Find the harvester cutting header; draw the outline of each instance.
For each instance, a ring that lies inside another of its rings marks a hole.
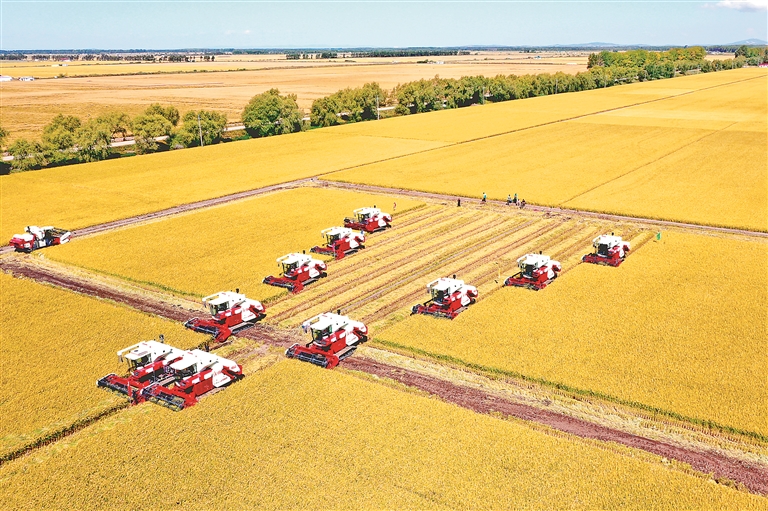
[[[463,280],[457,280],[454,274],[454,278],[440,278],[428,284],[426,288],[431,298],[426,302],[412,307],[412,314],[424,314],[453,319],[470,305],[474,304],[478,295],[478,291],[476,287],[465,284]]]
[[[214,389],[225,386],[243,377],[242,367],[232,361],[201,350],[186,351],[165,344],[162,335],[159,342],[154,340],[141,342],[117,352],[120,362],[127,361],[130,375],[123,377],[111,373],[97,381],[97,386],[113,391],[125,396],[134,404],[152,401],[177,411],[194,405],[200,396]]]
[[[611,233],[611,235],[603,235],[596,237],[593,241],[594,253],[583,256],[583,261],[589,263],[607,265],[615,267],[619,266],[624,260],[627,254],[630,250],[630,243],[622,240],[622,238]]]
[[[291,253],[277,259],[278,266],[282,266],[282,275],[279,277],[269,276],[264,279],[262,283],[288,289],[293,293],[297,293],[304,289],[305,286],[319,279],[327,276],[326,271],[327,267],[325,262],[315,259],[308,255],[296,253]]]
[[[326,241],[326,246],[314,246],[310,252],[333,256],[338,260],[360,249],[364,248],[365,239],[365,234],[361,232],[356,232],[349,228],[343,227],[333,227],[320,231]]]
[[[301,328],[306,332],[311,332],[312,341],[304,346],[297,343],[292,345],[286,352],[287,358],[296,358],[326,368],[331,369],[337,366],[339,362],[352,355],[356,349],[357,345],[367,341],[368,327],[361,322],[354,321],[347,317],[339,314],[323,313],[304,322]]]
[[[207,319],[193,318],[187,321],[184,326],[195,331],[212,335],[215,341],[220,343],[226,341],[234,332],[253,326],[258,320],[265,318],[265,307],[258,301],[249,299],[244,295],[239,293],[239,289],[235,292],[225,291],[203,298],[203,305],[209,310],[211,317]]]
[[[520,269],[519,273],[506,279],[505,286],[526,287],[530,289],[537,290],[543,289],[555,279],[562,268],[558,261],[551,260],[549,256],[540,254],[528,254],[517,259],[517,264]]]
[[[391,215],[384,213],[374,205],[373,207],[360,208],[353,211],[353,217],[348,217],[344,219],[344,226],[351,229],[362,230],[371,233],[387,229],[391,226],[392,219]]]
[[[9,245],[14,247],[16,251],[24,252],[28,253],[41,248],[63,244],[69,242],[71,237],[71,232],[69,231],[51,226],[40,227],[36,226],[26,226],[24,234],[15,234],[10,240]]]

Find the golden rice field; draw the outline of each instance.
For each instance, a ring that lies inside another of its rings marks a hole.
[[[485,193],[498,200],[515,193],[532,203],[662,219],[768,231],[768,198],[767,131],[766,72],[748,69],[740,74],[719,73],[717,77],[702,75],[665,81],[699,86],[699,90],[679,91],[675,97],[657,97],[658,101],[451,146],[334,173],[328,179],[478,197]],[[558,96],[558,101],[587,105],[589,100],[627,98],[631,92],[653,92],[660,81],[610,89]],[[432,120],[438,133],[451,111],[414,117],[413,128]],[[713,82],[713,78],[727,78],[735,83]],[[546,114],[530,114],[546,121]],[[560,105],[553,103],[559,113],[566,110]],[[372,129],[376,126],[360,125],[359,129]],[[402,118],[394,120],[403,124],[410,119]],[[359,126],[345,126],[350,132]]]
[[[90,418],[122,402],[118,396],[97,388],[96,379],[113,372],[120,374],[126,369],[118,362],[116,351],[143,340],[154,339],[163,332],[168,342],[183,348],[199,345],[200,337],[178,324],[131,310],[127,308],[25,280],[16,279],[0,272],[2,291],[0,325],[2,329],[0,387],[0,455],[6,454],[79,421]]]
[[[764,405],[768,400],[768,360],[764,349],[768,319],[768,247],[765,243],[668,232],[657,242],[647,243],[618,268],[581,264],[538,293],[520,288],[502,288],[452,321],[438,321],[430,317],[414,316],[376,335],[385,344],[456,360],[492,371],[499,370],[665,411],[701,421],[712,421],[726,427],[768,435]]]
[[[389,388],[339,371],[325,371],[301,362],[285,361],[254,374],[181,414],[148,403],[126,411],[41,450],[0,467],[0,487],[5,509],[62,508],[91,509],[118,508],[164,509],[183,508],[249,509],[486,508],[511,509],[597,508],[668,509],[765,509],[765,500],[665,466],[657,457],[618,448],[600,448],[588,443],[533,430],[522,424],[478,414],[435,400]]]
[[[397,224],[398,214],[423,204],[414,200],[351,192],[334,189],[299,188],[228,204],[79,240],[48,252],[48,258],[144,283],[182,294],[205,296],[222,290],[239,288],[250,297],[262,300],[286,293],[284,289],[262,284],[262,279],[270,274],[279,276],[281,269],[274,260],[290,252],[300,252],[325,243],[320,231],[325,228],[343,225],[344,216],[351,216],[354,209],[374,205],[391,214],[394,201],[398,204],[392,220]],[[367,247],[376,246],[379,234],[368,236]],[[326,256],[312,255],[321,260],[329,260]]]
[[[0,234],[5,240],[28,225],[55,225],[62,228],[73,229],[150,212],[182,204],[302,178],[425,149],[436,147],[439,143],[360,136],[333,135],[321,130],[170,152],[14,174],[0,177],[0,213],[3,219]]]

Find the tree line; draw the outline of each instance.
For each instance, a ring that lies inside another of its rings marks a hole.
[[[252,98],[244,108],[240,116],[248,137],[256,138],[296,132],[307,129],[445,109],[459,108],[487,102],[497,102],[608,87],[632,82],[668,78],[691,72],[709,72],[742,67],[753,59],[768,61],[765,49],[747,47],[733,59],[706,61],[704,48],[694,47],[658,52],[639,50],[617,52],[603,51],[589,56],[587,71],[573,75],[564,73],[527,75],[470,76],[457,79],[436,77],[403,83],[390,90],[383,89],[376,83],[369,83],[357,88],[347,88],[313,102],[308,123],[299,107],[295,94],[281,95],[278,89],[271,89]],[[156,151],[160,148],[176,149],[222,142],[227,120],[225,113],[205,110],[189,111],[182,117],[176,107],[153,104],[142,113],[132,118],[122,112],[110,112],[84,122],[77,117],[59,114],[44,128],[40,142],[18,138],[7,150],[13,157],[12,170],[19,171],[59,164],[102,160],[115,155],[110,143],[114,138],[134,135],[134,153],[143,154]],[[0,146],[9,134],[0,127]]]

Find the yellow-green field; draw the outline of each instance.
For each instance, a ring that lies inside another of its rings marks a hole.
[[[328,179],[459,195],[488,196],[499,200],[517,192],[520,197],[537,204],[632,215],[670,220],[768,231],[768,168],[766,72],[746,69],[739,74],[719,73],[718,78],[728,77],[735,83],[715,82],[709,74],[667,81],[674,84],[686,83],[700,88],[670,97],[659,97],[653,102],[448,147],[334,173]],[[567,111],[562,102],[585,106],[593,99],[623,100],[634,92],[653,93],[658,82],[559,96],[556,112]],[[434,120],[436,132],[441,133],[441,125],[454,126],[447,120],[452,111],[420,117],[412,127]],[[345,126],[347,130],[374,129],[375,126]],[[547,114],[532,114],[546,121]],[[397,119],[402,125],[408,119]]]
[[[169,343],[181,348],[196,346],[202,338],[177,324],[109,303],[25,280],[19,280],[0,272],[2,291],[0,322],[3,337],[0,346],[0,417],[0,455],[6,454],[79,421],[90,418],[122,402],[120,398],[95,386],[97,379],[112,372],[120,373],[126,369],[118,363],[116,351],[143,340],[154,339],[162,332]]]
[[[283,289],[262,284],[262,279],[268,275],[280,275],[276,258],[291,252],[299,252],[324,243],[320,230],[342,224],[345,216],[351,216],[354,209],[375,204],[385,211],[392,213],[391,206],[397,201],[397,212],[404,212],[423,203],[412,200],[329,189],[300,188],[259,197],[156,222],[111,232],[64,245],[48,252],[51,259],[130,279],[186,294],[203,296],[223,290],[239,288],[250,297],[261,300],[287,292]],[[368,237],[367,247],[376,246],[376,234]],[[328,260],[325,256],[312,255],[322,260]]]
[[[177,414],[149,403],[133,408],[39,451],[0,467],[0,487],[5,509],[204,508],[229,509],[454,508],[543,509],[566,508],[765,509],[765,500],[664,466],[659,458],[619,448],[606,449],[537,431],[522,424],[473,413],[439,401],[392,389],[339,371],[325,371],[301,362],[285,361],[258,372],[186,411]]]
[[[455,360],[492,371],[499,370],[666,411],[702,421],[711,421],[727,427],[768,435],[764,403],[768,402],[768,359],[764,348],[768,321],[768,243],[664,232],[661,242],[647,243],[618,268],[581,264],[538,293],[522,288],[502,288],[449,322],[416,315],[375,335],[386,344]]]

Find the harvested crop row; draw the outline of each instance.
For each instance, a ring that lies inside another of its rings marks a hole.
[[[156,406],[144,405],[126,411],[101,426],[79,432],[63,444],[42,449],[35,457],[19,459],[0,467],[0,487],[6,509],[55,508],[101,509],[106,508],[170,508],[194,506],[219,509],[268,508],[453,508],[458,501],[469,507],[521,508],[534,502],[545,510],[567,504],[592,508],[614,508],[631,502],[640,508],[760,508],[763,499],[664,466],[657,457],[621,449],[608,450],[530,429],[524,425],[470,412],[449,404],[400,391],[338,371],[324,371],[300,362],[285,361],[252,375],[184,413],[175,414]],[[187,470],[172,470],[146,453],[171,452],[187,461]],[[332,474],[341,481],[352,481],[329,494],[325,477],[303,477],[297,485],[297,474]],[[125,483],[126,472],[130,473],[131,485]]]

